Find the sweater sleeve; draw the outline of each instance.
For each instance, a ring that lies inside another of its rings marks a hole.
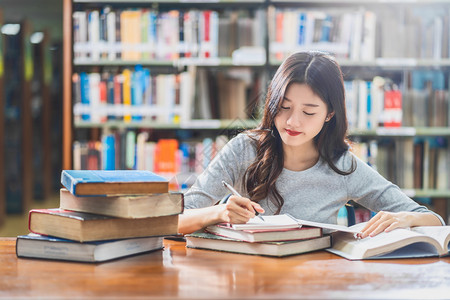
[[[437,216],[443,225],[446,225],[441,217],[424,206],[419,204],[404,194],[398,186],[392,183],[379,174],[379,173],[350,152],[344,155],[344,161],[343,165],[348,167],[352,158],[356,163],[356,171],[345,177],[347,185],[348,199],[352,200],[370,210],[376,212],[383,210],[393,212],[407,211],[414,212],[430,212]]]
[[[228,182],[239,192],[245,196],[241,181],[246,169],[254,159],[255,155],[255,151],[252,140],[245,134],[240,134],[228,142],[199,176],[193,185],[185,195],[185,209],[196,208],[200,208],[214,205],[218,201],[230,192],[222,185],[222,181]]]

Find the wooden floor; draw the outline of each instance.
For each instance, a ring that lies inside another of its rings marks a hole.
[[[28,234],[28,212],[22,214],[12,214],[7,216],[2,226],[0,226],[0,237],[15,237],[19,235]],[[43,201],[35,201],[32,206],[32,208],[54,208],[59,207],[59,194],[55,194],[55,195],[48,198]]]

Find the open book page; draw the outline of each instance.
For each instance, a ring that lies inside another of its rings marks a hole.
[[[328,230],[327,234],[328,233],[334,231],[340,231],[353,233],[359,233],[363,227],[357,226],[348,227],[340,225],[324,223],[303,220],[297,219],[292,216],[288,214],[284,214],[280,215],[262,216],[263,220],[258,217],[251,218],[246,224],[234,224],[230,225],[233,229],[240,230],[270,229],[281,229],[298,228],[302,226],[302,225],[322,228]]]
[[[407,229],[396,229],[387,233],[383,232],[373,237],[369,237],[362,239],[357,239],[349,233],[341,232],[333,233],[333,246],[329,251],[338,255],[351,259],[364,259],[383,255],[388,253],[391,255],[378,258],[418,257],[442,255],[446,253],[435,239],[417,232]],[[415,243],[420,243],[412,247],[403,249],[397,253],[393,251]]]
[[[262,216],[263,220],[258,217],[254,217],[244,224],[231,224],[230,227],[237,230],[248,230],[267,229],[267,230],[274,229],[272,230],[281,229],[298,228],[302,226],[294,219],[287,215],[272,215],[270,216]]]
[[[338,231],[347,232],[355,234],[355,233],[359,233],[363,227],[359,226],[353,226],[349,227],[335,224],[322,223],[310,221],[302,220],[298,220],[298,222],[302,225],[315,227],[319,227],[324,229],[328,229],[330,231]],[[324,232],[327,233],[329,232]]]
[[[419,227],[415,227],[410,230],[426,235],[430,236],[437,240],[443,249],[447,249],[447,251],[450,251],[450,226],[421,226]]]

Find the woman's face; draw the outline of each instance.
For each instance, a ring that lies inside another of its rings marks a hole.
[[[328,117],[332,117],[333,113],[327,114],[327,107],[324,101],[306,84],[292,83],[287,89],[279,111],[274,120],[275,125],[283,142],[283,146],[294,147],[309,146],[313,143],[313,139],[321,130]]]

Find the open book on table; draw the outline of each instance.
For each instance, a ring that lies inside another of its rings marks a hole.
[[[244,224],[228,224],[229,227],[238,230],[278,230],[285,229],[298,228],[302,226],[306,226],[317,227],[331,231],[340,231],[352,233],[358,233],[360,229],[355,229],[351,227],[348,227],[340,225],[323,223],[303,220],[297,219],[292,216],[288,214],[281,214],[283,215],[278,215],[262,216],[263,221],[258,217],[254,217]]]
[[[420,227],[414,227],[410,229],[396,229],[388,233],[383,232],[373,237],[369,237],[362,239],[356,239],[353,234],[340,231],[332,233],[332,247],[326,250],[350,260],[402,258],[444,256],[449,254],[450,232],[450,226],[422,226]],[[364,227],[365,223],[360,223],[353,226],[349,227],[359,231]]]

